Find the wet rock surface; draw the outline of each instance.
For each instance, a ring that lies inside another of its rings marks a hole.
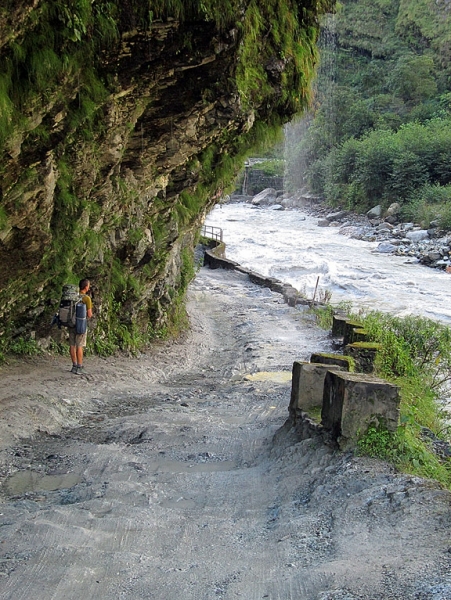
[[[413,223],[400,222],[397,217],[393,217],[389,214],[385,217],[379,213],[372,215],[372,211],[364,215],[360,215],[346,211],[330,212],[330,207],[318,205],[309,207],[309,213],[318,216],[318,227],[339,227],[339,232],[352,238],[365,241],[379,242],[376,252],[397,254],[432,268],[445,269],[451,265],[451,235],[436,227],[426,230]]]
[[[279,210],[302,208],[306,213],[318,217],[317,227],[334,227],[339,228],[339,232],[354,239],[372,242],[379,242],[376,252],[405,256],[410,261],[417,262],[426,266],[444,270],[451,266],[451,236],[449,232],[445,232],[440,229],[437,222],[432,223],[433,227],[427,230],[423,229],[418,224],[401,222],[399,213],[400,205],[394,202],[384,213],[381,206],[376,206],[363,215],[344,210],[335,210],[324,204],[320,198],[309,194],[303,193],[276,195],[276,191],[268,188],[254,197],[235,194],[231,197],[231,202],[248,202],[257,207],[275,207]]]
[[[432,482],[397,473],[385,463],[334,451],[313,427],[291,426],[287,420],[291,384],[288,376],[294,360],[307,360],[313,351],[330,351],[331,338],[316,327],[303,307],[289,307],[278,293],[253,285],[243,273],[202,269],[190,289],[191,331],[175,343],[161,343],[139,358],[86,359],[88,375],[79,377],[69,374],[70,362],[62,358],[40,358],[3,367],[0,397],[0,441],[1,497],[0,596],[6,599],[139,598],[204,600],[242,598],[336,600],[417,599],[444,600],[451,597],[450,494]]]

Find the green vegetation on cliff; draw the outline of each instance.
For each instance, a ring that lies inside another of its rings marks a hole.
[[[244,5],[241,0],[147,0],[98,0],[42,0],[38,2],[5,0],[0,7],[0,327],[2,349],[29,347],[19,342],[33,335],[42,345],[50,341],[49,323],[63,284],[86,276],[91,279],[97,323],[93,338],[95,349],[105,353],[119,347],[133,351],[149,338],[183,324],[183,299],[193,268],[193,250],[204,215],[234,179],[248,151],[263,142],[295,114],[308,106],[317,56],[318,16],[332,6],[330,0],[252,0]]]

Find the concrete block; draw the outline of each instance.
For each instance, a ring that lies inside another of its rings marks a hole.
[[[316,363],[325,364],[331,366],[338,366],[343,368],[343,370],[350,371],[354,371],[354,362],[352,358],[348,356],[344,356],[340,354],[318,353],[312,353],[310,360],[311,363]]]
[[[340,315],[333,315],[332,330],[332,337],[336,338],[340,338],[344,337],[345,327],[347,321],[349,320],[348,317]]]
[[[324,364],[296,361],[293,363],[292,376],[292,382],[291,395],[289,407],[290,416],[295,420],[298,411],[307,412],[313,408],[322,406],[323,398],[324,379],[328,370],[332,369],[341,371],[343,367]]]
[[[374,369],[374,365],[377,353],[381,349],[381,344],[370,342],[357,342],[347,345],[344,349],[344,354],[353,358],[355,362],[355,371],[362,373],[372,373]]]
[[[356,321],[347,320],[344,327],[343,345],[347,345],[355,341],[355,330],[359,330],[362,329],[362,324]]]
[[[374,376],[365,374],[328,371],[325,377],[321,418],[323,427],[330,431],[337,440],[340,448],[344,450],[354,446],[361,435],[365,434],[370,425],[382,425],[392,432],[396,431],[399,419],[399,408],[400,400],[398,387]]]

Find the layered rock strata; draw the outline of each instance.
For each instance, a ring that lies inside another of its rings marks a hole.
[[[327,2],[272,1],[211,3],[150,2],[148,8],[138,1],[110,2],[23,0],[0,7],[0,138],[1,146],[0,219],[0,314],[3,343],[24,336],[49,339],[48,325],[63,283],[91,278],[97,317],[96,344],[103,351],[126,345],[130,339],[164,330],[181,318],[184,291],[193,271],[193,251],[202,219],[232,181],[248,149],[307,105],[316,59],[317,18]]]

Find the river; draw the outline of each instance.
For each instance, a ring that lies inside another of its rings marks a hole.
[[[332,294],[331,303],[337,305],[343,302],[352,303],[353,310],[379,310],[400,316],[411,314],[424,316],[451,325],[451,275],[441,271],[420,265],[414,259],[378,253],[376,249],[379,242],[366,242],[352,239],[339,233],[339,228],[332,227],[326,228],[317,226],[318,219],[299,209],[280,211],[267,208],[256,208],[246,203],[230,203],[216,206],[207,217],[205,224],[222,228],[228,258],[263,275],[271,276],[288,283],[311,298],[318,282],[317,297],[327,291]]]

